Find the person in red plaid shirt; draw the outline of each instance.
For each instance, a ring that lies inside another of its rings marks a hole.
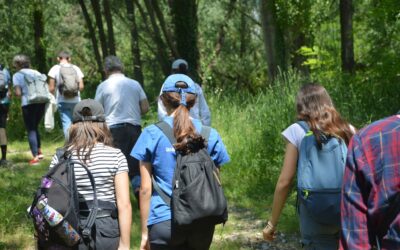
[[[400,115],[395,115],[375,122],[361,130],[358,134],[354,135],[349,145],[346,166],[343,183],[341,211],[341,219],[342,229],[340,241],[340,249],[349,249],[353,250],[362,249],[370,249],[375,246],[379,249],[391,250],[400,249],[400,128]]]

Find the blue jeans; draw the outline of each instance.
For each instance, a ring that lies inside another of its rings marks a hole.
[[[65,138],[68,138],[68,130],[72,122],[72,116],[73,110],[75,106],[78,103],[69,103],[61,102],[59,103],[58,104],[58,109],[60,116],[61,121],[64,134]]]
[[[38,127],[40,122],[44,115],[45,104],[43,103],[39,103],[41,104],[31,104],[24,106],[22,106],[22,112],[23,118],[28,135],[28,140],[29,144],[33,157],[36,157],[38,154],[38,150],[41,146],[40,134],[39,133]]]

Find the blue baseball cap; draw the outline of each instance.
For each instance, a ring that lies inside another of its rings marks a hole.
[[[186,107],[186,93],[197,95],[194,81],[189,77],[187,75],[181,74],[173,74],[169,76],[168,76],[166,80],[164,81],[162,89],[162,92],[173,92],[180,93],[181,97],[181,104],[185,105]],[[186,88],[178,87],[177,84],[178,82],[182,82],[186,83],[187,87]]]
[[[162,88],[162,92],[175,92],[179,93],[184,92],[186,93],[197,94],[194,81],[188,76],[183,74],[173,74],[169,76],[168,76],[164,82]],[[176,82],[177,84],[179,82],[183,82],[187,84],[187,88],[180,88],[176,86]]]

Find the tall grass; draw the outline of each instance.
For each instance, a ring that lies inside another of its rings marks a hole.
[[[219,131],[231,157],[231,162],[222,168],[224,187],[230,204],[241,207],[250,208],[261,218],[266,218],[272,202],[272,196],[277,178],[279,174],[284,152],[284,141],[280,135],[283,130],[295,120],[294,97],[303,79],[296,74],[289,75],[282,75],[276,83],[255,95],[241,92],[226,92],[217,89],[207,95],[212,107],[212,124]],[[291,198],[282,218],[281,228],[287,229],[292,231],[297,229],[295,214],[295,199]]]
[[[291,71],[289,74],[282,74],[273,86],[267,87],[258,93],[251,94],[237,90],[207,89],[206,94],[212,113],[212,124],[219,132],[227,148],[232,162],[222,167],[222,179],[229,205],[236,211],[250,210],[255,217],[265,219],[269,216],[275,184],[281,168],[284,152],[284,141],[280,133],[296,120],[295,115],[295,95],[302,83],[308,80]],[[43,149],[47,159],[39,166],[29,167],[27,163],[30,157],[26,138],[22,132],[14,130],[19,126],[9,126],[8,131],[12,130],[11,142],[9,146],[10,159],[14,164],[10,167],[0,169],[0,249],[20,249],[33,247],[33,230],[31,221],[26,218],[26,209],[31,201],[33,192],[39,184],[40,178],[46,171],[51,156],[57,147],[62,146],[62,133],[59,128],[54,134],[44,134]],[[399,101],[394,94],[385,96],[382,91],[368,83],[363,82],[356,78],[343,78],[339,76],[330,78],[321,78],[320,82],[327,88],[338,109],[346,119],[358,127],[365,125],[371,121],[388,115],[400,107]],[[295,213],[295,192],[292,192],[285,207],[280,220],[279,229],[288,232],[298,231],[297,220]],[[134,208],[134,219],[132,227],[132,247],[137,248],[140,239],[138,210]],[[239,229],[235,225],[243,214],[237,213],[235,217],[229,221],[225,228],[218,228],[216,236],[229,234]],[[241,242],[224,242],[218,241],[212,245],[212,249],[241,249]],[[144,122],[145,126],[156,121],[156,104],[152,103],[152,111],[145,118]],[[395,93],[396,89],[384,90]]]

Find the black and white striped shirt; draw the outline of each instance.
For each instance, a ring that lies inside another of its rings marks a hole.
[[[124,172],[128,172],[128,167],[126,159],[124,155],[119,149],[107,146],[101,143],[97,143],[93,148],[89,160],[87,161],[87,165],[93,176],[95,181],[96,187],[97,199],[105,201],[115,202],[115,190],[114,179],[116,175]],[[89,178],[85,169],[79,165],[74,168],[77,185],[77,189],[79,194],[79,201],[88,201],[93,200],[93,190]],[[50,168],[56,165],[59,161],[57,156],[55,155],[51,161]],[[79,161],[75,151],[72,155],[72,161]]]

